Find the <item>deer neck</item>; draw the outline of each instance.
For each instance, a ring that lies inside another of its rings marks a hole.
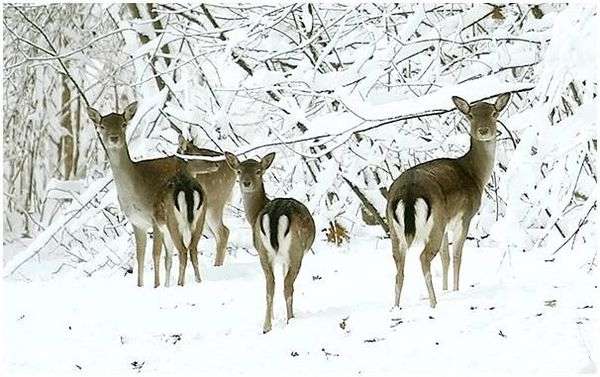
[[[243,201],[247,220],[251,226],[254,226],[259,213],[265,206],[269,201],[265,193],[264,188],[260,187],[262,188],[253,192],[242,192]]]
[[[113,174],[118,190],[122,189],[123,185],[127,182],[134,179],[133,177],[134,169],[134,164],[130,157],[127,144],[123,144],[125,145],[121,148],[117,149],[107,149],[107,153]]]
[[[490,178],[493,168],[495,160],[496,140],[486,141],[481,141],[470,137],[470,149],[462,158],[468,169],[471,173],[473,177],[477,180],[479,185],[482,190]]]

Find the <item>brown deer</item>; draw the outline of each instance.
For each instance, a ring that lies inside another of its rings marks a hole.
[[[195,175],[197,180],[205,190],[207,207],[206,222],[210,231],[216,239],[216,251],[214,263],[215,266],[221,266],[224,262],[226,248],[229,235],[229,230],[223,223],[223,213],[225,205],[230,200],[236,177],[235,173],[224,160],[219,161],[215,161],[218,167],[216,171],[204,174]],[[223,153],[207,149],[197,147],[180,135],[179,142],[179,153],[183,154],[201,156],[216,157],[223,156]]]
[[[278,264],[282,266],[284,281],[284,294],[286,305],[288,322],[293,316],[293,303],[294,283],[299,272],[305,252],[312,246],[315,236],[315,223],[308,209],[297,200],[289,198],[277,198],[269,201],[265,193],[263,178],[264,172],[270,167],[276,154],[270,153],[259,161],[251,159],[240,162],[236,156],[230,153],[225,153],[226,161],[237,174],[245,210],[246,218],[252,228],[254,245],[259,255],[260,261],[266,280],[266,312],[263,327],[263,333],[269,332],[272,327],[274,287],[274,270]]]
[[[196,282],[201,283],[201,278],[198,264],[197,251],[197,245],[202,234],[205,218],[207,206],[205,192],[200,184],[188,173],[184,171],[175,175],[168,183],[168,188],[163,198],[164,210],[166,213],[166,225],[172,242],[178,251],[179,259],[179,272],[178,285],[183,286],[185,282],[185,273],[188,253],[192,263],[195,275]]]
[[[449,263],[448,238],[452,242],[453,258],[454,290],[459,290],[459,279],[462,251],[471,220],[479,209],[484,188],[493,170],[496,144],[497,117],[507,104],[510,98],[510,93],[499,95],[494,104],[479,101],[471,104],[459,97],[452,97],[455,107],[466,116],[470,124],[470,150],[460,158],[440,158],[417,165],[405,171],[394,181],[389,190],[386,214],[391,224],[390,229],[393,255],[397,269],[395,288],[395,307],[399,305],[404,276],[404,266],[406,250],[412,245],[423,245],[420,260],[429,296],[429,301],[432,308],[436,306],[436,299],[430,271],[431,262],[441,248],[443,275],[443,289],[447,291],[447,284]]]
[[[126,107],[124,113],[113,113],[103,116],[96,110],[90,107],[86,111],[95,125],[101,139],[105,146],[113,174],[120,206],[133,227],[136,246],[136,255],[138,266],[138,286],[143,286],[144,276],[144,262],[147,234],[147,230],[153,228],[153,256],[155,276],[155,287],[160,286],[159,269],[159,262],[164,236],[167,231],[167,214],[165,200],[171,187],[173,178],[178,174],[195,174],[214,171],[218,168],[217,164],[208,161],[196,160],[188,162],[174,156],[141,161],[132,161],[129,154],[125,131],[129,122],[134,116],[137,110],[137,103],[135,102]],[[172,261],[172,253],[168,248],[165,257],[166,277],[165,286],[169,286]]]

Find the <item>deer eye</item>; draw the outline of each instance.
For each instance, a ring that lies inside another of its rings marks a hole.
[[[239,168],[237,171],[237,174],[241,174],[241,170]]]
[[[262,171],[261,170],[257,170],[256,173],[256,175],[261,175],[262,173]]]

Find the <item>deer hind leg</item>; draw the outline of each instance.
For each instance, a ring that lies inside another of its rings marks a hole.
[[[263,334],[268,332],[272,329],[273,307],[274,286],[275,286],[274,276],[272,266],[268,261],[266,255],[266,251],[263,252],[259,251],[261,261],[261,265],[263,269],[265,275],[266,285],[266,309],[264,322],[263,327]]]
[[[144,280],[144,264],[146,244],[146,239],[147,235],[144,229],[133,226],[134,235],[136,246],[136,257],[138,266],[138,281],[137,283],[138,287],[142,287]]]
[[[457,234],[453,243],[453,275],[454,279],[453,284],[453,290],[458,292],[459,288],[459,279],[463,247],[465,242],[470,222],[470,221],[463,221],[461,224],[461,228],[455,233]]]
[[[440,251],[442,263],[443,275],[443,290],[448,290],[448,273],[450,262],[449,250],[448,245],[448,237],[446,232],[443,237],[442,243]]]
[[[404,268],[406,252],[407,248],[406,243],[404,239],[399,239],[394,230],[391,231],[392,250],[392,254],[396,265],[397,271],[395,281],[395,294],[394,307],[399,307],[401,293],[403,285],[404,275]]]
[[[194,271],[196,283],[201,283],[201,278],[198,261],[198,251],[197,246],[200,238],[201,238],[205,220],[205,216],[206,212],[205,212],[200,215],[200,217],[197,221],[196,229],[194,229],[190,243],[189,254],[190,252],[190,257]]]
[[[434,228],[432,229],[423,251],[420,256],[422,269],[429,296],[430,306],[434,309],[437,303],[433,286],[431,274],[431,262],[440,249],[443,236],[443,227],[434,225]]]
[[[215,209],[210,209],[208,215],[208,225],[211,232],[215,238],[216,246],[216,251],[214,263],[214,266],[222,266],[224,262],[226,248],[230,231],[223,223],[222,219],[223,217],[223,208],[219,208]]]
[[[294,287],[294,283],[298,275],[301,265],[301,260],[291,260],[287,273],[284,279],[284,294],[286,305],[287,313],[287,317],[288,323],[291,318],[295,317],[294,316],[293,311],[293,301]]]
[[[172,263],[172,249],[173,245],[178,251],[179,267],[178,285],[183,286],[185,281],[185,271],[187,264],[188,251],[184,245],[181,233],[177,227],[176,223],[172,221],[168,221],[166,227],[163,227],[163,232],[169,236],[164,238],[165,241],[170,239],[170,245],[165,244],[165,248],[167,251],[165,258],[165,263],[167,271],[167,276],[165,286],[170,286],[170,271]]]
[[[160,255],[162,250],[163,242],[163,235],[159,228],[155,225],[153,225],[153,254],[154,276],[154,286],[155,288],[160,286]]]

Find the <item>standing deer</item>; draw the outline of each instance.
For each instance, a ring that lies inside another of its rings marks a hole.
[[[207,209],[206,220],[209,229],[215,238],[216,242],[216,251],[214,263],[215,266],[221,266],[224,261],[226,248],[229,235],[229,230],[223,223],[223,213],[225,205],[230,199],[234,183],[236,178],[235,173],[224,160],[215,162],[218,166],[217,170],[209,173],[196,175],[196,179],[202,186],[206,194]],[[197,147],[184,138],[180,136],[179,141],[179,153],[183,154],[213,157],[223,156],[223,153],[207,149]]]
[[[395,288],[395,307],[399,305],[404,276],[404,266],[406,250],[412,245],[417,243],[425,245],[419,257],[428,292],[430,307],[435,307],[437,303],[433,287],[430,269],[431,262],[441,248],[441,253],[443,272],[443,289],[447,291],[447,285],[449,262],[448,241],[450,237],[453,249],[454,290],[459,290],[459,279],[462,251],[471,220],[479,209],[484,188],[492,172],[495,158],[497,118],[510,99],[510,92],[499,96],[494,104],[479,101],[471,104],[459,97],[452,97],[455,107],[466,116],[470,124],[470,150],[460,158],[440,158],[417,165],[405,171],[394,181],[389,190],[387,206],[387,217],[392,224],[390,228],[393,255],[397,269]]]
[[[269,332],[272,327],[274,286],[274,270],[277,265],[282,265],[284,280],[284,294],[286,305],[288,322],[293,316],[293,303],[294,283],[299,272],[304,254],[312,246],[315,236],[315,226],[313,218],[307,208],[297,200],[289,198],[278,198],[271,200],[266,197],[263,180],[263,175],[273,162],[276,153],[270,153],[259,161],[252,159],[240,162],[236,156],[226,151],[225,155],[227,162],[237,175],[245,209],[246,218],[252,228],[254,245],[259,255],[260,261],[266,280],[266,312],[263,327],[263,333]]]
[[[138,266],[138,286],[143,286],[144,276],[144,260],[148,228],[153,229],[153,256],[155,276],[155,287],[160,286],[159,269],[159,262],[164,236],[167,231],[167,217],[165,195],[169,191],[172,179],[178,174],[195,174],[214,171],[219,167],[214,163],[201,160],[187,162],[174,156],[141,161],[132,161],[129,154],[125,131],[128,123],[133,117],[137,110],[137,101],[126,107],[124,113],[113,113],[103,116],[95,109],[88,107],[87,111],[88,115],[95,125],[101,139],[105,146],[113,174],[120,206],[133,227],[136,246],[136,255]],[[165,257],[166,277],[165,286],[169,286],[172,261],[172,251],[167,248]]]
[[[201,238],[207,208],[206,195],[201,185],[188,173],[184,171],[175,175],[169,182],[163,201],[166,214],[166,223],[170,236],[172,242],[178,251],[179,259],[179,272],[178,285],[183,286],[185,282],[185,272],[188,254],[192,263],[195,275],[196,282],[201,283],[201,278],[198,265],[197,250],[197,246],[200,236]]]

